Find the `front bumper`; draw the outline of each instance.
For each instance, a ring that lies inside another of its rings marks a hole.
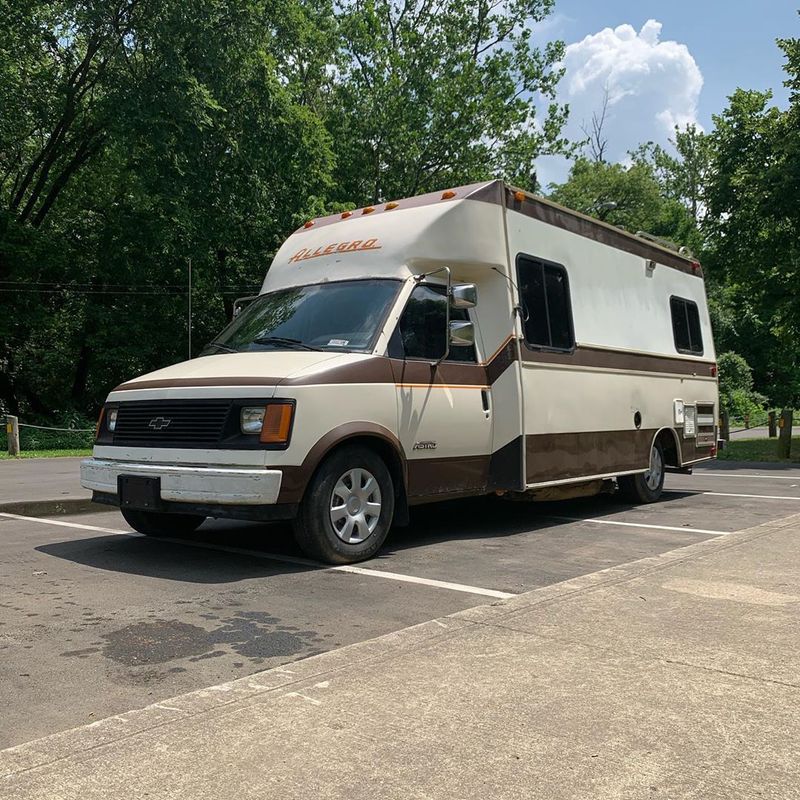
[[[233,467],[182,466],[152,463],[129,462],[94,458],[88,458],[81,463],[81,486],[104,495],[117,495],[118,475],[134,475],[160,478],[162,501],[193,504],[244,506],[256,506],[271,505],[277,502],[283,472],[275,470]]]

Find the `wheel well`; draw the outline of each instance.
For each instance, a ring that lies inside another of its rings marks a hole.
[[[654,442],[658,441],[661,443],[664,456],[664,462],[666,466],[673,467],[681,467],[680,450],[677,435],[673,429],[669,428],[664,428],[657,433]]]
[[[406,488],[405,472],[402,459],[391,443],[377,436],[367,435],[358,435],[342,440],[327,451],[319,463],[321,464],[334,453],[345,447],[356,445],[367,447],[379,455],[387,466],[391,475],[395,493],[395,500],[394,523],[399,526],[408,525],[409,519],[408,502]]]

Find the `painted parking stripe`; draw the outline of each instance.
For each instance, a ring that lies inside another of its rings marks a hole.
[[[712,476],[717,477],[743,478],[752,479],[788,480],[800,482],[800,475],[791,476],[781,475],[759,474],[739,474],[731,472],[714,472],[703,470],[698,470],[694,473],[694,477]]]
[[[506,599],[516,596],[515,594],[491,589],[386,571],[348,565],[330,566],[307,559],[247,549],[170,537],[152,537],[153,541],[165,542],[215,551],[221,551],[263,559],[319,569],[321,571],[333,571],[349,573],[409,583],[499,599]],[[2,512],[0,516],[17,520],[92,531],[136,538],[142,538],[141,534],[129,531],[21,515]]]
[[[758,499],[792,501],[800,501],[800,496],[783,496],[756,494],[728,493],[708,491],[684,490],[676,489],[674,490],[664,490],[664,494],[689,494],[707,496],[728,497],[735,498]]]
[[[734,531],[724,531],[674,526],[627,522],[606,519],[574,517],[547,515],[547,518],[551,519],[574,522],[582,522],[603,525],[628,527],[669,531],[694,533],[717,536],[726,535]]]

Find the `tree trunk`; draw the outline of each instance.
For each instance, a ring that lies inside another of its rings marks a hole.
[[[780,430],[778,441],[778,457],[782,459],[789,459],[791,455],[791,441],[792,433],[793,413],[793,409],[782,409],[781,416],[779,424]]]
[[[768,411],[768,435],[770,438],[774,438],[777,436],[777,432],[776,415],[775,411]]]

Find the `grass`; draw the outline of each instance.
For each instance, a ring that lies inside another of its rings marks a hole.
[[[25,451],[21,452],[19,458],[40,458],[63,457],[80,457],[89,456],[93,453],[91,449],[61,449],[59,450],[47,450]],[[0,460],[14,460],[14,457],[10,456],[7,452],[0,452]]]
[[[777,438],[744,439],[728,441],[724,450],[718,452],[718,459],[723,460],[765,462],[800,463],[800,437],[792,437],[791,458],[787,460],[777,458]]]

